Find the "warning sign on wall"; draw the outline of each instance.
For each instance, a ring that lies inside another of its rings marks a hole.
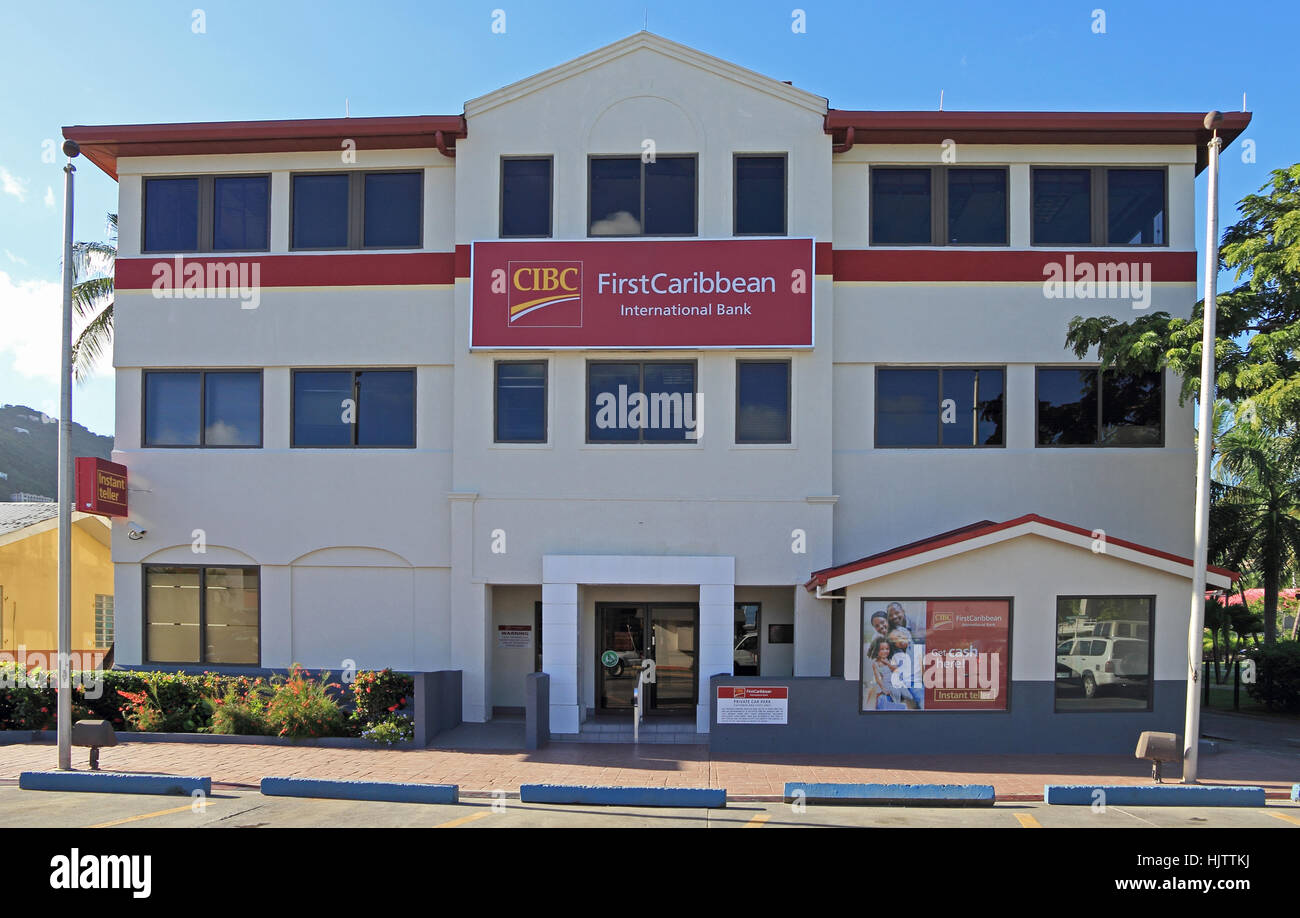
[[[503,648],[527,648],[531,646],[532,625],[498,625],[498,647]]]
[[[739,686],[734,685],[717,687],[717,724],[788,724],[788,686]]]

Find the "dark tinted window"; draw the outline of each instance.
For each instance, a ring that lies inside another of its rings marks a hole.
[[[293,445],[299,447],[352,445],[356,414],[351,371],[295,371],[293,377]]]
[[[696,418],[694,409],[695,367],[690,363],[647,363],[643,369],[644,392],[648,400],[647,426],[642,429],[642,438],[647,441],[664,442],[683,442],[687,440],[687,424]]]
[[[148,565],[144,567],[145,585],[146,653],[147,660],[170,663],[213,663],[255,665],[259,663],[259,572],[257,568],[201,567],[177,567]]]
[[[1087,169],[1034,169],[1032,175],[1033,243],[1038,244],[1089,244],[1091,240],[1091,172]]]
[[[180,252],[197,250],[199,246],[199,180],[195,178],[150,178],[145,180],[144,249],[149,252]]]
[[[786,234],[785,205],[786,183],[786,157],[772,156],[740,156],[735,159],[735,223],[734,230],[736,234],[781,235]]]
[[[357,376],[358,405],[357,446],[413,447],[415,443],[414,426],[414,372],[409,370],[389,371],[358,371]]]
[[[1142,374],[1108,372],[1102,375],[1102,417],[1101,441],[1103,445],[1136,445],[1159,446],[1162,440],[1161,425],[1163,391],[1160,373]]]
[[[1101,374],[1095,369],[1040,368],[1037,372],[1038,402],[1038,445],[1160,446],[1162,442],[1161,414],[1163,385],[1161,373],[1136,374],[1113,371]]]
[[[642,233],[641,212],[641,160],[637,157],[622,158],[597,158],[590,161],[589,217],[590,221],[589,235],[638,235]]]
[[[943,446],[999,446],[1003,444],[1003,370],[997,369],[943,368],[941,372],[940,440]]]
[[[737,365],[737,398],[736,443],[790,443],[790,363],[783,361],[762,362],[754,361],[740,361]]]
[[[258,446],[261,441],[261,374],[256,372],[209,372],[204,375],[204,446]]]
[[[696,438],[687,435],[698,429],[699,414],[695,383],[695,366],[691,363],[593,363],[588,363],[588,441],[593,442],[685,442]]]
[[[496,414],[495,421],[495,441],[500,442],[545,442],[546,435],[546,362],[500,362],[496,364],[495,397]]]
[[[345,173],[333,174],[302,174],[293,176],[292,247],[297,248],[345,248],[349,241],[349,196],[350,176]]]
[[[421,215],[422,173],[372,173],[364,175],[364,225],[363,246],[368,247],[385,248],[419,246],[421,236]]]
[[[1000,245],[1007,243],[1007,172],[1002,169],[962,169],[947,169],[948,213],[948,240],[949,244]]]
[[[685,157],[660,157],[654,162],[644,164],[644,194],[645,234],[652,235],[694,234],[695,230],[695,159]]]
[[[998,369],[934,368],[887,368],[877,372],[876,423],[876,443],[877,447],[974,446],[999,446],[1003,444],[1003,371]]]
[[[1096,369],[1040,368],[1037,372],[1037,416],[1039,445],[1091,445],[1097,442],[1098,407],[1098,375]]]
[[[144,446],[200,446],[201,419],[201,375],[197,372],[174,373],[168,372],[146,372],[145,377],[145,407]]]
[[[1165,244],[1165,170],[1110,169],[1107,174],[1107,242],[1111,244],[1137,244],[1160,245]]]
[[[871,201],[871,244],[928,244],[932,242],[931,204],[931,171],[927,168],[910,169],[872,168],[871,173],[872,190]]]
[[[639,157],[598,158],[590,160],[589,235],[688,235],[694,233],[696,220],[695,161],[694,157],[660,156],[655,162],[643,163]]]
[[[217,250],[256,251],[268,249],[269,244],[269,178],[265,176],[218,177],[213,180],[213,236],[212,249]]]
[[[1136,636],[1120,640],[1078,640],[1057,646],[1056,655],[1055,710],[1060,711],[1148,710],[1151,703],[1151,646],[1148,639],[1153,619],[1153,601],[1148,597],[1104,596],[1058,597],[1056,605],[1057,635],[1131,634]]]
[[[503,159],[502,164],[502,182],[501,237],[550,236],[552,206],[551,199],[551,177],[552,163],[550,159]]]

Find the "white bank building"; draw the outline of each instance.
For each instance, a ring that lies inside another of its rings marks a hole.
[[[644,32],[466,103],[461,115],[68,127],[64,133],[120,185],[115,325],[116,439],[113,459],[129,469],[129,525],[113,527],[118,664],[230,671],[358,666],[435,674],[465,723],[523,712],[531,673],[547,673],[549,733],[578,737],[610,717],[625,722],[643,664],[656,663],[644,705],[722,751],[1128,751],[1139,729],[1181,729],[1192,550],[1193,413],[1172,377],[1103,371],[1064,348],[1072,317],[1189,311],[1198,298],[1193,191],[1209,138],[1197,113],[867,112],[829,107],[827,98]],[[1220,133],[1230,143],[1250,119],[1228,114]]]

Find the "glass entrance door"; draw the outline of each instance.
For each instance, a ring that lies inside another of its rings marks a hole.
[[[596,687],[598,711],[631,709],[642,662],[646,659],[655,659],[657,683],[650,686],[645,708],[647,712],[679,711],[695,707],[697,674],[698,608],[694,605],[602,604],[597,605]]]

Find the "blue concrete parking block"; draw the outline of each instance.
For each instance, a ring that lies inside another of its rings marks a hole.
[[[1267,800],[1263,787],[1165,784],[1146,785],[1044,785],[1044,800],[1046,804],[1090,806],[1095,803],[1122,806],[1223,806],[1263,807]]]
[[[704,788],[582,786],[539,784],[526,784],[520,786],[520,801],[528,803],[574,804],[620,806],[725,808],[727,790]]]
[[[264,777],[260,783],[261,794],[272,796],[280,796],[436,804],[458,803],[459,785],[312,779],[281,777]]]
[[[211,795],[211,777],[202,777],[100,772],[55,771],[51,772],[21,772],[19,779],[20,789],[72,792],[121,793],[156,795],[180,795],[189,796],[197,792],[207,795]]]
[[[888,784],[818,783],[787,782],[784,791],[785,803],[800,800],[810,803],[852,805],[966,806],[992,806],[996,799],[993,785]]]

